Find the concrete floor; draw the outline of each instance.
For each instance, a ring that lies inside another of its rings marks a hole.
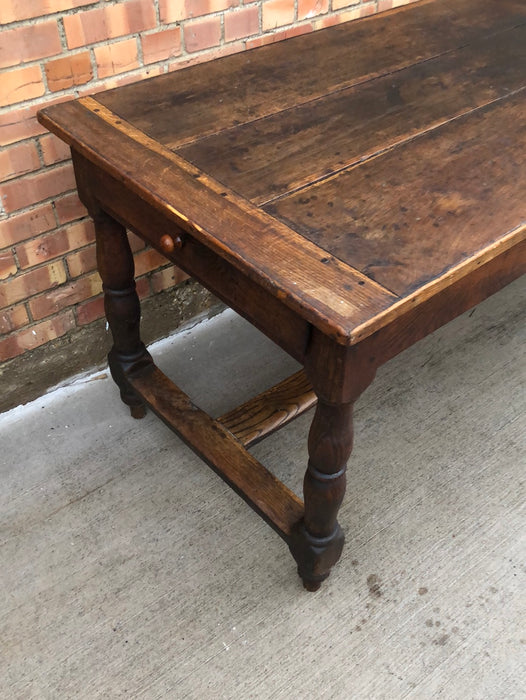
[[[207,698],[495,699],[526,698],[526,605],[524,524],[526,443],[525,282],[520,280],[386,365],[357,405],[355,447],[340,521],[347,533],[347,550],[333,574],[316,595],[303,592],[290,555],[279,538],[151,413],[141,422],[131,419],[106,375],[94,376],[0,417],[1,470],[0,513],[0,698]],[[181,333],[152,349],[159,365],[203,407],[217,415],[296,369],[293,362],[230,311],[211,321]],[[293,488],[300,489],[305,459],[309,414],[253,449],[257,456]]]

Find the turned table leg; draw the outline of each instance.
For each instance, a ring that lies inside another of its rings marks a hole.
[[[364,360],[354,348],[342,348],[315,331],[305,367],[318,398],[318,402],[310,430],[308,443],[309,461],[304,480],[304,517],[295,527],[288,544],[298,565],[298,572],[307,590],[316,591],[341,556],[344,543],[344,534],[337,520],[338,511],[344,498],[346,483],[346,465],[353,448],[353,404],[374,378],[376,367],[370,362]]]
[[[337,520],[337,515],[345,493],[346,481],[346,464],[352,449],[352,404],[342,405],[329,405],[319,398],[309,435],[309,461],[304,480],[304,497],[305,509],[304,518],[296,527],[291,539],[290,547],[298,565],[298,572],[307,590],[315,591],[328,576],[332,567],[340,558],[344,543],[344,534]]]
[[[140,305],[135,286],[133,257],[129,244],[125,228],[102,210],[90,211],[95,224],[98,268],[103,282],[105,312],[113,339],[113,346],[108,356],[111,375],[119,388],[122,401],[130,407],[131,415],[135,418],[142,418],[145,414],[145,405],[126,378],[153,367],[153,361],[140,338]]]

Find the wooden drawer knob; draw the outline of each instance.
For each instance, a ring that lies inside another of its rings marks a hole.
[[[181,248],[183,243],[180,236],[176,236],[172,238],[170,235],[166,234],[161,237],[160,242],[160,246],[163,252],[168,254],[173,252],[175,248]]]

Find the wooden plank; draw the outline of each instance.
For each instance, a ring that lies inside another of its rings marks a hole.
[[[526,24],[515,29],[489,37],[441,57],[408,67],[396,73],[338,92],[317,100],[199,140],[176,151],[186,159],[249,199],[260,204],[364,160],[422,132],[436,127],[455,117],[507,95],[526,85]]]
[[[89,97],[79,102],[58,104],[39,112],[39,120],[86,158],[127,187],[131,193],[161,212],[175,224],[298,313],[340,343],[349,344],[354,326],[367,320],[396,301],[396,296],[330,255],[282,223],[223,186],[186,161],[127,124]]]
[[[153,371],[143,376],[129,377],[130,383],[155,413],[173,430],[227,483],[268,523],[286,540],[289,536],[292,526],[303,517],[303,504],[301,500],[252,456],[230,432],[193,404],[187,395],[169,380],[158,368],[154,367]]]
[[[271,204],[268,210],[334,256],[347,262],[402,297],[418,293],[424,286],[431,295],[435,283],[447,278],[449,271],[465,264],[475,266],[479,255],[499,254],[501,245],[512,246],[515,233],[526,220],[524,193],[526,189],[526,125],[524,118],[526,107],[526,89],[515,95],[463,117],[376,158],[325,181]]]
[[[250,400],[241,406],[221,416],[217,420],[226,428],[246,447],[253,445],[301,415],[316,404],[317,399],[311,385],[303,371],[299,371],[282,382]]]
[[[110,109],[165,145],[174,148],[202,136],[263,117],[344,88],[456,49],[483,36],[510,28],[526,21],[526,9],[522,0],[455,0],[455,2],[425,2],[324,30],[168,74],[99,94],[98,99]]]
[[[429,295],[422,294],[417,304],[405,299],[399,303],[404,306],[401,310],[394,307],[384,318],[373,320],[367,330],[366,339],[358,346],[358,351],[367,355],[369,361],[382,364],[458,316],[472,308],[521,276],[526,273],[526,226],[524,226],[515,245],[485,259],[480,258],[469,274],[457,277],[453,273],[446,284]],[[378,329],[373,334],[369,333],[376,323]],[[358,337],[361,332],[359,328],[357,332]]]

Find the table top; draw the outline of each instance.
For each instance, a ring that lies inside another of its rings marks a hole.
[[[173,217],[178,224],[318,327],[345,343],[355,343],[526,237],[526,3],[522,0],[423,0],[412,5],[184,69],[44,110],[38,118],[49,128],[107,172],[127,182],[138,195]]]

